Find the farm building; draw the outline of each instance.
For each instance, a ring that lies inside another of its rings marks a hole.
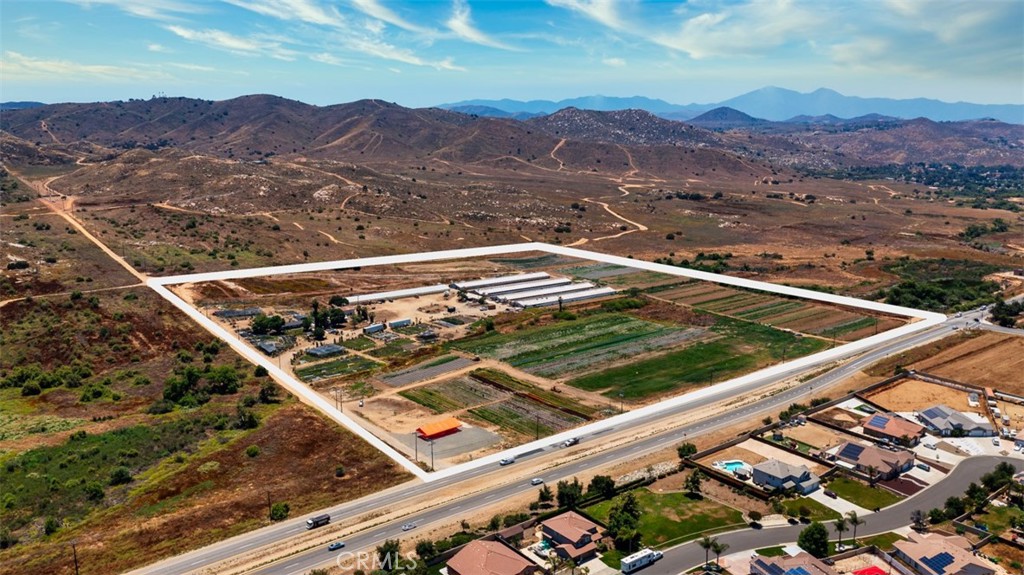
[[[416,338],[422,341],[431,341],[437,339],[438,335],[435,331],[428,329],[416,335]]]
[[[254,317],[262,313],[261,309],[257,307],[252,307],[250,308],[218,310],[212,313],[216,317],[224,319],[232,319]]]
[[[475,540],[467,544],[447,562],[447,575],[530,575],[542,571],[540,567],[515,550],[498,541],[491,541]]]
[[[273,355],[277,353],[278,349],[276,343],[268,341],[261,341],[255,345],[258,349],[268,355]]]
[[[564,303],[569,303],[583,301],[591,299],[610,296],[618,291],[609,287],[602,287],[578,292],[574,292],[561,296],[554,295],[516,301],[514,305],[525,308],[545,306],[558,304],[560,300]]]
[[[928,429],[944,436],[959,435],[975,437],[991,436],[995,434],[992,424],[981,416],[971,417],[970,414],[965,414],[943,405],[938,405],[919,412],[918,417]]]
[[[916,573],[924,575],[943,575],[955,573],[961,575],[991,575],[996,572],[995,565],[974,554],[972,544],[960,535],[945,536],[935,533],[924,533],[910,532],[907,541],[898,541],[893,544],[894,548],[893,555],[910,565]]]
[[[409,297],[414,297],[442,293],[448,289],[448,285],[443,284],[381,292],[350,296],[345,296],[350,304],[361,304],[370,302],[379,301]]]
[[[753,466],[752,480],[757,485],[770,490],[779,490],[786,491],[791,489],[803,494],[811,493],[819,487],[819,477],[813,473],[804,465],[796,466],[775,459],[771,459]]]
[[[838,572],[818,559],[805,552],[792,556],[767,557],[756,555],[750,560],[750,575],[838,575]]]
[[[561,285],[570,284],[571,280],[567,278],[549,278],[540,280],[524,282],[519,282],[512,284],[472,290],[472,293],[482,296],[494,298],[501,295],[508,294]]]
[[[909,446],[917,445],[924,432],[924,427],[892,414],[874,414],[864,419],[861,423],[865,435],[889,441],[894,444]]]
[[[311,348],[305,352],[309,355],[318,358],[324,358],[345,353],[345,348],[336,344],[327,344]]]
[[[449,286],[453,289],[466,291],[520,282],[538,280],[551,277],[549,273],[543,272],[536,272],[532,273],[519,274],[467,281],[454,282]]]
[[[293,319],[288,321],[283,324],[281,329],[286,331],[289,330],[302,328],[304,324],[301,319]]]
[[[914,466],[915,456],[914,452],[903,450],[888,450],[873,446],[868,446],[848,441],[836,447],[833,457],[841,464],[865,474],[875,473],[877,478],[888,480],[896,478],[899,474],[908,470]]]
[[[454,418],[450,417],[443,420],[425,425],[415,430],[420,439],[427,440],[434,440],[458,432],[462,426],[461,422]]]
[[[385,330],[385,324],[381,323],[377,323],[369,325],[363,328],[363,333],[367,335],[379,333]]]
[[[393,329],[410,326],[412,323],[412,319],[401,319],[395,320],[388,322],[388,328]]]
[[[568,293],[592,289],[596,286],[590,282],[578,282],[564,285],[507,294],[503,294],[496,298],[500,301],[509,301],[509,302],[553,295],[563,295]]]

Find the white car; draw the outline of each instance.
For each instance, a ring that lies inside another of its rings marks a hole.
[[[992,440],[992,444],[995,446],[1000,446],[1000,441],[998,437],[993,437]]]
[[[1015,451],[1021,451],[1022,447],[1021,444],[1017,443],[1015,443],[1013,449]]]
[[[407,523],[402,525],[402,530],[405,531],[409,531],[416,528],[416,524],[414,523]]]
[[[514,463],[515,459],[516,458],[513,457],[509,458],[504,458],[499,461],[499,465],[504,466]]]
[[[543,484],[544,480],[541,478],[533,478],[530,483],[534,486]]]

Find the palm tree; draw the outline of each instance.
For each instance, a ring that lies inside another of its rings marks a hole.
[[[848,528],[847,520],[843,517],[841,517],[835,522],[834,527],[838,533],[839,539],[838,537],[837,548],[842,545],[842,535]]]
[[[705,535],[698,541],[698,545],[705,550],[705,567],[709,562],[709,552],[717,543],[717,539]]]
[[[859,518],[855,510],[850,510],[846,516],[848,522],[851,527],[852,525],[853,533],[853,543],[856,547],[856,538],[857,526],[865,524],[865,520]]]
[[[721,543],[716,538],[713,542],[711,549],[716,555],[716,566],[718,566],[720,571],[720,555],[729,549],[729,544]]]

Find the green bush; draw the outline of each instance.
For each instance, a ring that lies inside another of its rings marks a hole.
[[[109,483],[113,486],[126,484],[132,481],[132,476],[130,471],[127,467],[121,466],[114,469],[111,473]]]
[[[41,388],[39,384],[34,381],[31,381],[24,384],[21,389],[21,396],[35,396],[41,394]]]
[[[51,535],[59,530],[61,526],[61,522],[56,518],[51,516],[46,518],[44,525],[44,535]]]
[[[99,501],[103,499],[105,495],[103,487],[99,482],[93,481],[86,484],[84,490],[89,501]]]
[[[344,476],[346,472],[345,467],[342,465],[337,465],[335,471],[335,476],[340,478]]]
[[[270,519],[273,521],[280,521],[285,519],[288,517],[290,510],[288,503],[282,502],[272,504],[270,512]]]
[[[253,458],[257,457],[260,453],[260,448],[256,445],[251,445],[246,448],[245,452],[248,457]]]

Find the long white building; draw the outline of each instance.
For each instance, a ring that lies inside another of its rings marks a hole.
[[[564,303],[568,303],[609,296],[614,294],[618,291],[609,287],[601,287],[579,292],[575,292],[567,294],[563,296],[554,295],[516,301],[515,305],[525,308],[552,305],[557,305],[560,299]]]
[[[549,278],[546,279],[517,283],[494,287],[475,289],[471,293],[487,297],[495,297],[508,294],[533,290],[548,287],[569,284],[572,280],[568,278]]]
[[[595,284],[588,282],[577,282],[566,285],[561,285],[522,292],[516,292],[509,294],[504,294],[497,297],[498,301],[511,302],[558,294],[565,294],[578,291],[588,290],[594,288]]]
[[[520,274],[475,280],[456,282],[451,283],[451,288],[458,290],[463,290],[467,291],[477,289],[508,284],[543,279],[551,276],[546,272],[536,272],[532,273]]]

